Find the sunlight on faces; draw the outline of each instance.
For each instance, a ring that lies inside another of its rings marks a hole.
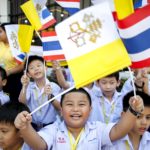
[[[62,106],[61,112],[67,126],[67,127],[72,128],[80,128],[84,127],[85,124],[89,116],[91,109],[91,108],[88,97],[84,93],[78,92],[72,92],[67,94],[66,94],[63,101]]]
[[[16,144],[17,146],[17,142],[18,144],[20,140],[20,143],[23,143],[23,139],[21,138],[20,137],[19,131],[14,127],[15,126],[8,123],[0,123],[0,147],[4,149],[12,149]]]

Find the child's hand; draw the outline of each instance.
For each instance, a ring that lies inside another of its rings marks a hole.
[[[32,119],[31,115],[28,113],[30,112],[24,111],[20,113],[19,113],[16,118],[14,122],[15,127],[18,129],[23,130],[21,129],[26,129],[29,124],[31,123]]]
[[[27,86],[29,83],[30,79],[25,73],[21,78],[21,82],[24,87],[28,87]]]
[[[52,90],[50,85],[48,83],[44,88],[44,94],[49,95],[53,94],[52,93]]]
[[[129,103],[130,107],[136,112],[141,113],[144,109],[144,105],[143,101],[141,97],[137,95],[135,98],[135,96],[130,98]]]

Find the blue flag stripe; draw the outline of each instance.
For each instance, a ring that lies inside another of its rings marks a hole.
[[[79,8],[65,8],[67,7],[63,8],[68,12],[69,12],[70,15],[72,15],[80,10]]]
[[[48,9],[44,9],[42,12],[42,15],[43,19],[44,19],[50,16],[51,15],[49,10]]]
[[[43,50],[46,51],[54,50],[58,50],[62,49],[60,44],[59,41],[54,41],[52,42],[43,42]]]
[[[150,36],[150,29],[149,29],[145,31],[140,34],[139,34],[136,36],[132,38],[127,39],[123,39],[122,37],[122,39],[126,47],[126,50],[127,48],[129,54],[133,54],[137,53],[142,52],[142,51],[147,49],[150,48],[150,40],[149,42]]]
[[[135,9],[141,7],[142,5],[142,0],[137,0],[134,5],[134,7]]]

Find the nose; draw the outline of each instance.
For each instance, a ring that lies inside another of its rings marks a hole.
[[[73,111],[78,111],[79,109],[78,105],[74,105],[73,107]]]
[[[141,122],[144,126],[147,122],[147,121],[146,117],[143,117],[141,121]]]

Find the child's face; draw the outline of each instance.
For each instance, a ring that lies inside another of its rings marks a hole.
[[[89,116],[91,109],[91,108],[88,98],[84,93],[78,92],[72,92],[70,93],[66,95],[65,95],[62,105],[62,111],[61,109],[62,115],[68,128],[74,128],[78,129],[84,127],[85,124]]]
[[[150,107],[145,107],[143,112],[142,112],[140,116],[137,117],[136,122],[133,128],[132,132],[134,132],[138,134],[139,135],[143,135],[144,132],[149,128],[150,124]]]
[[[40,79],[44,77],[44,73],[45,73],[44,69],[44,65],[43,62],[42,62],[38,60],[35,60],[31,62],[28,66],[28,75],[34,79],[37,80],[35,79]]]
[[[115,77],[107,77],[105,78],[101,78],[103,79],[98,80],[98,85],[100,88],[103,94],[107,97],[108,95],[108,97],[112,97],[117,87],[118,87],[120,83],[121,82],[117,81]]]
[[[3,87],[4,85],[5,87],[7,80],[5,79],[4,81],[0,75],[0,91]]]
[[[3,149],[13,149],[13,148],[16,144],[20,142],[20,139],[22,142],[22,140],[19,135],[19,133],[14,126],[15,125],[12,125],[8,123],[0,123],[0,147]]]

